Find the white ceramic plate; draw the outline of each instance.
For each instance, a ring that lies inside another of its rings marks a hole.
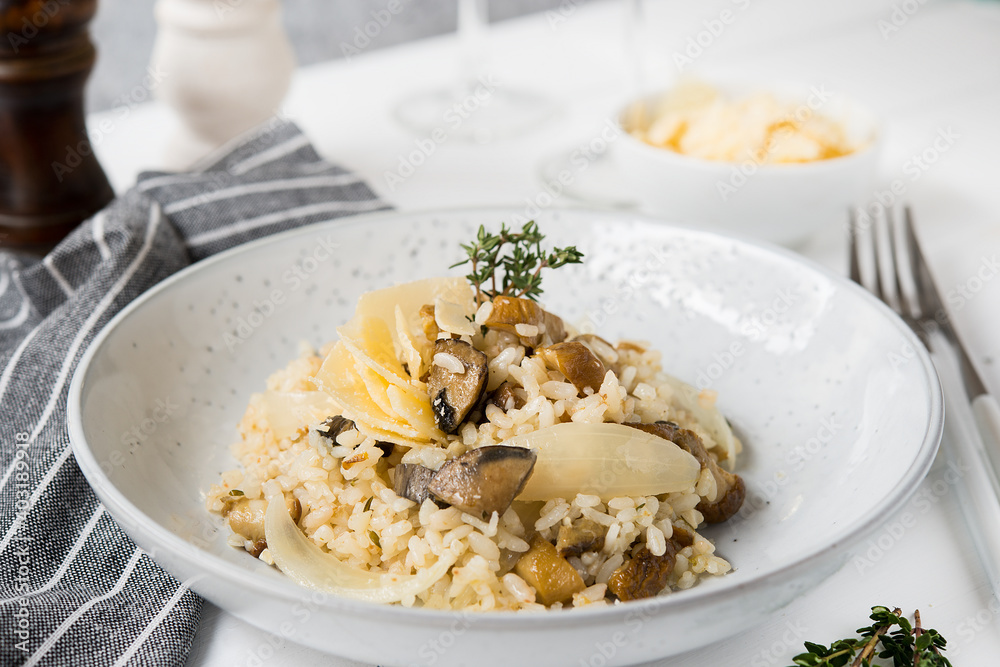
[[[865,291],[783,250],[622,214],[552,210],[538,216],[542,229],[554,245],[575,244],[587,254],[584,266],[563,268],[546,277],[544,303],[571,322],[590,324],[605,337],[649,339],[662,352],[665,370],[718,391],[721,406],[747,445],[738,469],[748,482],[749,496],[740,515],[708,532],[736,570],[677,594],[606,608],[535,614],[463,614],[371,605],[329,598],[299,587],[265,564],[227,545],[223,523],[203,509],[203,493],[222,471],[236,466],[227,449],[250,394],[263,388],[266,377],[296,355],[299,341],[321,344],[352,314],[357,297],[365,290],[446,272],[480,223],[496,226],[511,210],[376,214],[309,227],[252,243],[194,265],[144,294],[114,319],[89,348],[69,391],[69,425],[75,454],[90,483],[123,529],[158,562],[219,606],[264,629],[336,654],[384,665],[619,665],[654,659],[706,645],[748,628],[826,578],[848,558],[848,549],[905,501],[930,468],[943,427],[941,393],[928,356],[907,327]]]

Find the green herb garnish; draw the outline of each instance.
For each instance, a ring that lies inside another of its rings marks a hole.
[[[584,255],[573,246],[557,248],[546,254],[541,247],[544,236],[534,221],[530,221],[522,227],[521,233],[515,233],[502,223],[499,234],[488,234],[484,226],[480,225],[475,243],[461,245],[468,255],[466,259],[455,264],[451,268],[471,263],[471,272],[466,277],[475,287],[477,305],[498,296],[524,297],[535,301],[542,292],[540,274],[543,268],[555,269],[568,264],[580,264]],[[512,246],[507,254],[501,254],[506,245]],[[498,285],[498,270],[502,274]],[[484,287],[489,282],[489,288]]]
[[[373,497],[369,497],[363,509],[364,513],[370,510],[373,499]]]
[[[801,667],[871,667],[876,656],[884,660],[892,659],[892,667],[951,667],[951,663],[941,653],[946,648],[946,640],[935,630],[921,628],[919,609],[915,611],[913,625],[897,607],[891,611],[885,606],[872,607],[870,618],[875,623],[857,630],[860,637],[837,640],[828,646],[807,642],[803,643],[808,652],[793,657],[793,665]]]
[[[229,492],[230,497],[231,496],[236,496],[236,497],[245,495],[243,491],[238,489],[234,489]]]
[[[370,538],[376,547],[381,548],[379,535],[374,531],[369,530],[369,534]]]

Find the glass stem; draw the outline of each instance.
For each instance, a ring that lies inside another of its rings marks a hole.
[[[488,58],[487,46],[488,14],[487,0],[458,0],[457,13],[458,19],[457,24],[460,49],[460,60],[459,87],[463,95],[476,87],[478,78],[486,67]]]

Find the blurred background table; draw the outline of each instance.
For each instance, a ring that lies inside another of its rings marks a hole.
[[[992,392],[1000,395],[1000,372],[994,362],[1000,354],[1000,282],[995,280],[1000,242],[1000,189],[994,184],[1000,146],[1000,5],[982,2],[895,3],[855,0],[823,5],[782,0],[715,0],[695,6],[675,3],[677,20],[661,27],[663,43],[682,53],[688,41],[727,8],[735,18],[693,61],[690,71],[814,83],[865,100],[887,120],[880,182],[872,184],[872,196],[909,201],[949,308]],[[299,123],[325,156],[359,172],[389,202],[402,209],[498,205],[523,213],[546,191],[538,166],[547,155],[584,145],[600,131],[626,97],[625,2],[566,2],[558,9],[498,24],[491,34],[500,86],[509,81],[550,95],[561,105],[559,118],[523,138],[487,145],[421,140],[400,128],[390,116],[392,105],[412,90],[451,83],[456,75],[454,36],[438,37],[298,69],[281,113]],[[1000,602],[993,599],[971,546],[941,461],[905,508],[861,546],[838,574],[757,629],[691,655],[662,662],[669,667],[787,665],[806,639],[826,643],[854,632],[875,603],[921,609],[924,621],[951,640],[948,655],[956,665],[994,665],[1000,652]],[[118,193],[128,188],[140,170],[159,167],[176,118],[160,103],[145,103],[121,111],[92,114],[88,123],[98,156]],[[190,665],[350,665],[265,634],[207,604]],[[822,232],[798,251],[842,273],[846,266],[844,227]],[[402,163],[420,160],[412,175],[396,180]],[[564,195],[553,200],[556,207],[579,204]],[[898,198],[887,189],[898,178],[904,187]],[[899,522],[907,512],[914,521]]]

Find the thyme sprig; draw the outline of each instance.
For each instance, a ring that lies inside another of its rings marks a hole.
[[[519,232],[514,232],[502,223],[499,234],[489,234],[481,224],[475,242],[461,245],[468,257],[449,268],[470,264],[471,272],[466,276],[475,288],[477,305],[501,295],[527,298],[534,300],[543,292],[541,285],[541,271],[545,268],[554,269],[569,264],[580,264],[584,255],[573,246],[555,248],[547,254],[542,248],[543,235],[534,221],[528,221]]]
[[[807,642],[803,643],[807,651],[792,658],[794,665],[800,667],[870,667],[876,664],[890,664],[894,667],[951,667],[951,663],[942,654],[946,646],[946,640],[935,630],[921,627],[919,610],[915,611],[912,625],[899,608],[892,609],[882,606],[872,607],[871,619],[873,624],[856,630],[860,636],[838,640],[828,646]],[[891,663],[873,663],[876,657],[884,661],[891,659]]]

